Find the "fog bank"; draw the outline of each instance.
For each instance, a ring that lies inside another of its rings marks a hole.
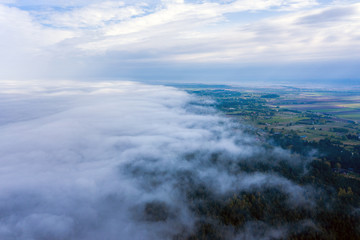
[[[174,88],[126,82],[88,83],[63,82],[55,84],[46,83],[4,82],[0,91],[0,239],[35,239],[85,239],[161,239],[186,238],[195,232],[200,221],[208,221],[195,212],[193,207],[203,203],[202,190],[207,199],[225,199],[238,192],[253,192],[274,189],[286,195],[285,204],[291,207],[312,208],[315,194],[310,186],[299,186],[275,171],[244,171],[244,167],[259,162],[269,166],[276,166],[284,162],[301,173],[304,169],[302,159],[292,156],[284,150],[269,146],[244,131],[245,126],[233,122],[219,114],[204,101]],[[227,228],[222,229],[227,239],[267,239],[285,234],[289,226],[273,227],[261,222],[250,222],[237,232]]]

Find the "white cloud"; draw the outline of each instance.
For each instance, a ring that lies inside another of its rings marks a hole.
[[[359,49],[359,42],[356,29],[360,27],[360,22],[357,17],[360,9],[359,4],[347,7],[321,9],[288,14],[280,17],[266,19],[244,25],[240,24],[221,26],[211,21],[222,17],[215,12],[200,11],[195,15],[183,13],[184,9],[179,8],[167,9],[157,13],[140,19],[110,27],[107,32],[110,36],[90,42],[79,45],[80,48],[90,53],[113,51],[138,53],[149,51],[153,52],[151,60],[163,61],[190,62],[273,62],[275,57],[278,62],[295,61],[306,61],[357,58],[355,49]],[[327,23],[334,16],[323,15],[323,21],[311,21],[312,16],[328,12],[335,13],[344,9],[351,9],[350,14]],[[301,24],[302,19],[308,19],[309,24]],[[183,16],[179,20],[176,16]]]
[[[28,12],[20,10],[14,7],[8,7],[0,4],[0,50],[1,54],[0,59],[0,65],[2,66],[1,77],[8,74],[10,75],[17,74],[21,72],[27,72],[31,71],[35,68],[42,68],[45,66],[44,61],[49,54],[48,50],[65,40],[75,36],[74,32],[56,29],[47,28],[36,22]]]
[[[0,34],[2,38],[2,53],[1,61],[10,72],[17,73],[17,65],[26,68],[38,62],[38,66],[49,65],[48,69],[55,69],[63,65],[75,66],[69,72],[86,71],[86,65],[96,57],[101,58],[104,66],[108,63],[106,59],[119,65],[126,63],[152,63],[156,62],[191,63],[249,63],[254,64],[275,62],[318,61],[327,61],[337,59],[349,59],[357,58],[356,52],[359,48],[359,37],[357,33],[360,23],[359,17],[360,5],[356,3],[321,5],[312,0],[304,1],[293,0],[285,1],[275,0],[269,1],[259,0],[254,1],[240,0],[236,1],[123,1],[95,1],[85,4],[81,1],[75,1],[70,7],[59,10],[49,8],[27,11],[1,5],[2,16],[0,24]],[[241,21],[242,15],[257,18],[251,21]],[[39,67],[38,72],[45,71]]]
[[[8,7],[0,4],[0,32],[1,36],[2,46],[9,44],[13,44],[17,47],[22,47],[31,51],[35,49],[48,46],[53,45],[73,36],[70,32],[53,29],[44,27],[40,24],[34,21],[30,14],[25,11],[20,10],[14,7]]]
[[[297,24],[300,20],[316,13],[330,11],[341,11],[342,8],[359,9],[358,5],[346,7],[334,7],[330,9],[309,10],[297,13],[293,12],[277,18],[269,18],[245,25],[240,23],[234,23],[230,25],[226,23],[225,13],[253,10],[263,10],[273,7],[279,7],[287,10],[302,7],[312,6],[315,2],[308,2],[303,6],[304,1],[295,1],[287,2],[275,1],[271,2],[238,1],[223,5],[216,3],[190,4],[168,3],[167,7],[150,14],[140,17],[104,26],[105,35],[96,39],[81,43],[78,47],[91,54],[98,54],[98,52],[115,51],[124,51],[136,53],[144,51],[153,51],[152,59],[163,61],[171,60],[183,62],[199,61],[204,62],[242,61],[251,62],[272,59],[276,55],[277,59],[285,61],[290,60],[310,60],[318,58],[335,58],[343,51],[356,46],[358,41],[352,29],[357,28],[359,24],[356,12],[346,19],[339,19],[330,26],[325,26],[319,22],[313,21],[311,26],[305,26]],[[344,33],[339,34],[338,30]],[[222,27],[220,23],[225,23]],[[344,24],[348,25],[344,28]]]
[[[128,20],[132,18],[145,13],[144,9],[142,8],[143,4],[129,6],[122,2],[115,2],[107,1],[109,2],[104,2],[92,4],[84,7],[76,8],[70,11],[60,12],[50,12],[47,20],[44,22],[56,27],[79,28],[96,28],[103,27],[109,24],[120,21]]]

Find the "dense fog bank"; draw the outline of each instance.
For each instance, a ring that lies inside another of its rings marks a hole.
[[[195,239],[205,235],[209,239],[269,239],[285,237],[292,231],[317,231],[316,223],[311,219],[319,195],[326,199],[322,192],[308,184],[295,183],[294,178],[307,172],[307,160],[261,141],[245,131],[245,127],[219,114],[205,101],[173,88],[140,84],[131,82],[87,83],[62,82],[57,84],[42,83],[34,84],[3,82],[0,92],[0,239],[87,239]],[[302,212],[301,219],[283,223],[275,218],[278,212]]]

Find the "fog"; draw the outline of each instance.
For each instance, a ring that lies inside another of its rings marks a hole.
[[[301,174],[306,171],[304,161],[308,161],[262,141],[248,131],[248,126],[235,122],[215,111],[210,100],[201,99],[174,88],[129,82],[86,83],[65,81],[56,83],[36,82],[3,82],[0,97],[0,239],[38,240],[45,239],[87,239],[161,239],[186,238],[195,232],[198,221],[207,221],[193,210],[196,203],[202,204],[202,198],[191,197],[200,189],[205,189],[210,198],[225,199],[237,192],[250,192],[276,189],[286,195],[286,204],[290,207],[312,208],[317,192],[309,186],[300,186],[275,171],[243,171],[244,167],[261,161],[270,168],[284,162]],[[222,229],[227,239],[268,239],[285,235],[288,225],[273,227],[263,222],[251,221],[238,231],[226,227]]]

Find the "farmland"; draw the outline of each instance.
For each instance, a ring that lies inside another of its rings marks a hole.
[[[208,88],[202,86],[202,88],[186,88],[188,92],[193,93],[204,98],[210,98],[215,100],[217,108],[228,116],[248,123],[259,129],[269,132],[276,132],[286,134],[290,132],[295,133],[304,139],[311,141],[317,141],[328,138],[334,140],[339,141],[346,147],[351,147],[360,143],[359,141],[360,129],[358,122],[360,119],[360,90],[345,91],[325,90],[319,89],[313,90],[290,87],[258,88],[239,88],[227,86],[228,88],[212,86]]]
[[[359,91],[337,91],[319,90],[315,92],[308,90],[299,90],[293,93],[288,93],[277,99],[272,99],[267,102],[273,106],[278,106],[284,109],[288,109],[304,111],[309,111],[317,113],[329,114],[335,117],[350,120],[356,121],[360,120],[360,102]]]

